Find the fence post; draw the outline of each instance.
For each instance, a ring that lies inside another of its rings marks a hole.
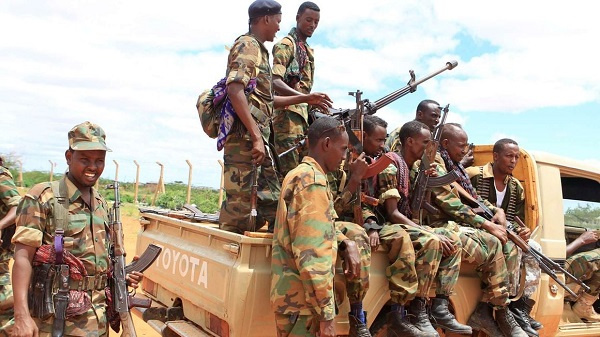
[[[219,159],[218,162],[221,167],[221,178],[220,185],[218,202],[218,206],[219,210],[221,209],[222,201],[223,201],[224,183],[224,166],[223,161]]]
[[[50,160],[47,161],[49,161],[51,165],[50,172],[50,177],[49,181],[52,182],[53,180],[53,174],[55,163]]]
[[[186,203],[190,205],[191,195],[192,175],[193,169],[192,165],[190,161],[186,159],[186,163],[188,164],[189,168],[188,183],[187,190],[187,194]]]
[[[22,164],[21,160],[16,160],[16,161],[19,165],[19,175],[18,182],[20,187],[23,187],[23,173]]]
[[[116,166],[115,176],[114,180],[118,182],[119,181],[118,179],[119,165],[117,161],[115,160],[113,160],[113,161]]]
[[[136,160],[133,160],[133,161],[136,166],[136,177],[134,191],[134,201],[137,205],[138,203],[138,194],[139,180],[140,166]]]
[[[154,206],[159,192],[160,189],[162,193],[165,193],[164,186],[163,178],[164,170],[164,165],[161,163],[157,161],[156,163],[160,166],[160,175],[155,192],[151,205]]]

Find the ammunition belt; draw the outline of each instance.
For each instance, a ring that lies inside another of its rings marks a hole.
[[[107,279],[107,274],[100,274],[92,276],[86,276],[81,280],[77,280],[69,279],[69,287],[71,290],[88,291],[98,290],[102,290],[106,287],[108,282]]]

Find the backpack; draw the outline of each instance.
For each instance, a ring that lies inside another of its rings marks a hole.
[[[215,97],[213,87],[202,92],[199,96],[197,101],[196,106],[202,127],[204,132],[211,138],[217,138],[219,132],[220,118],[220,111],[221,105],[216,106],[212,103]]]

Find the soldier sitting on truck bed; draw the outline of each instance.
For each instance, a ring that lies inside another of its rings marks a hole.
[[[363,241],[362,247],[357,247],[356,243],[345,236],[334,222],[337,216],[333,206],[333,199],[325,174],[338,168],[348,149],[348,136],[341,121],[328,117],[322,117],[313,123],[308,131],[309,153],[297,167],[291,171],[284,179],[275,222],[273,245],[271,295],[271,302],[274,309],[278,336],[336,336],[333,319],[335,315],[335,302],[333,288],[336,261],[338,250],[343,255],[345,262],[345,274],[347,278],[366,277],[368,282],[369,265],[361,265],[359,249],[371,254],[366,241],[366,235],[360,226],[354,225],[358,234],[362,231]],[[350,315],[350,336],[371,336],[363,323],[356,319],[356,315]],[[367,167],[365,162],[357,164],[356,174],[362,176]]]
[[[585,231],[575,240],[568,245],[566,251],[567,259],[565,265],[569,273],[570,273],[580,280],[585,282],[590,288],[590,291],[581,293],[572,307],[572,311],[578,316],[584,320],[591,322],[600,322],[600,314],[596,312],[593,306],[594,302],[598,299],[600,292],[600,248],[598,248],[573,255],[574,252],[583,245],[595,243],[600,239],[596,231]],[[568,284],[571,289],[575,289],[572,284]]]
[[[225,230],[243,234],[247,230],[254,231],[262,227],[268,222],[271,228],[274,220],[280,188],[279,180],[273,165],[273,155],[266,145],[270,137],[270,126],[274,107],[278,107],[301,103],[307,103],[326,107],[331,105],[328,97],[320,93],[315,93],[290,96],[274,96],[272,90],[272,77],[268,51],[264,45],[264,41],[273,41],[281,20],[281,5],[273,0],[256,0],[248,7],[249,21],[249,32],[237,38],[229,53],[226,74],[227,93],[233,109],[232,124],[222,123],[218,142],[223,142],[224,158],[224,188],[227,196],[221,207],[219,218],[220,228]],[[251,225],[252,177],[257,175],[258,205],[256,219],[256,226]]]
[[[380,223],[396,223],[409,233],[417,256],[417,271],[419,284],[416,296],[410,303],[409,313],[415,325],[422,330],[435,333],[432,325],[443,329],[447,332],[470,335],[472,331],[471,327],[459,323],[449,311],[449,297],[453,292],[459,276],[462,248],[457,231],[451,231],[444,228],[431,228],[418,225],[412,221],[412,212],[410,208],[410,168],[422,156],[427,145],[431,140],[431,133],[425,124],[417,121],[412,121],[403,125],[400,130],[399,137],[401,141],[401,147],[399,153],[393,153],[396,160],[377,176],[371,194],[379,199],[379,204],[374,210]],[[364,147],[367,154],[374,154],[373,151],[383,152],[387,123],[376,116],[365,116],[364,121]],[[431,313],[431,322],[426,311],[426,298],[434,281],[436,285],[436,297],[432,299]],[[424,251],[431,240],[437,240],[442,249],[435,258],[432,251]],[[433,269],[428,272],[423,262],[433,258],[437,259],[439,267],[436,273]],[[371,233],[377,235],[376,231]]]
[[[491,336],[527,336],[515,320],[508,307],[510,301],[508,291],[509,281],[507,265],[511,272],[515,272],[517,265],[512,253],[515,249],[513,244],[507,243],[506,229],[503,225],[505,218],[503,210],[483,201],[495,214],[492,222],[474,213],[472,209],[461,201],[459,192],[453,185],[458,184],[471,194],[477,196],[460,162],[467,150],[467,134],[459,124],[444,124],[439,150],[435,160],[439,177],[454,169],[460,178],[453,184],[432,188],[433,205],[437,206],[441,211],[434,215],[422,209],[422,224],[434,227],[444,227],[451,228],[458,224],[460,240],[463,247],[462,263],[474,263],[478,274],[482,281],[483,297],[467,323],[475,330],[481,330]],[[411,174],[411,183],[416,177],[416,163]],[[503,252],[505,245],[509,260],[505,259]]]
[[[481,198],[503,209],[506,215],[506,219],[514,225],[519,225],[513,220],[516,216],[525,221],[525,196],[523,187],[517,178],[513,177],[512,173],[516,166],[520,157],[520,151],[517,142],[511,139],[503,138],[495,143],[493,149],[493,161],[483,166],[470,167],[466,170],[477,193]],[[525,287],[519,300],[511,302],[509,306],[521,328],[531,336],[538,336],[537,330],[543,328],[542,324],[534,320],[530,315],[535,301],[530,298],[535,292],[539,283],[541,270],[539,265],[531,253],[523,255],[519,248],[519,265],[524,265],[526,273]],[[529,240],[530,230],[526,227],[517,227],[515,229],[521,238],[527,242],[534,249],[541,252],[541,246],[533,240]],[[521,273],[516,272],[511,275],[511,285],[518,285]],[[516,287],[512,287],[510,296],[516,296]]]

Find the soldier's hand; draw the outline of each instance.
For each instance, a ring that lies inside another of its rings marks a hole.
[[[335,337],[336,335],[335,327],[334,322],[333,320],[330,320],[326,321],[320,321],[319,331],[318,336],[321,337]]]
[[[591,243],[596,243],[594,242],[598,241],[598,236],[595,231],[585,231],[580,235],[578,239],[582,242],[582,245],[590,244]]]
[[[315,92],[316,93],[311,93],[307,95],[307,99],[306,103],[316,106],[323,111],[327,112],[330,107],[331,109],[332,105],[332,101],[328,95],[323,93]]]
[[[518,232],[518,235],[526,242],[529,240],[531,233],[530,229],[527,227],[521,227]]]
[[[507,226],[506,218],[504,210],[501,208],[497,208],[496,212],[491,220],[491,222],[498,224],[506,228]]]
[[[446,257],[451,255],[456,251],[456,247],[451,239],[446,236],[441,234],[437,234],[440,240],[442,248],[443,257]]]
[[[431,163],[429,168],[426,171],[425,169],[425,174],[430,177],[437,177],[438,175],[438,173],[436,167],[437,164],[435,163]]]
[[[345,265],[344,266],[344,273],[347,279],[352,279],[359,276],[360,272],[360,255],[357,247],[355,242],[351,240],[344,240],[345,245],[346,243],[346,248],[343,253],[344,261]]]
[[[369,243],[371,247],[372,251],[373,251],[377,250],[380,244],[379,232],[377,230],[371,229],[367,232],[369,239]]]
[[[139,285],[143,278],[143,274],[142,273],[137,271],[133,271],[132,273],[128,273],[126,276],[126,281],[127,285],[135,289],[137,289]]]
[[[491,234],[495,236],[501,241],[502,245],[506,243],[508,239],[506,229],[504,226],[497,224],[494,223],[486,220],[481,227],[486,230]]]
[[[469,167],[473,165],[474,161],[473,149],[471,146],[465,155],[461,160],[460,163],[465,167]]]
[[[28,315],[20,317],[19,318],[17,314],[14,321],[15,323],[10,334],[11,337],[39,337],[39,331],[37,326],[34,320]]]
[[[252,139],[252,148],[251,153],[252,159],[252,163],[256,165],[260,165],[263,161],[265,158],[265,145],[262,136],[260,136],[256,139]]]
[[[356,159],[351,162],[349,166],[349,170],[351,177],[356,177],[361,179],[358,180],[362,180],[362,178],[366,172],[368,168],[368,165],[365,159],[365,154],[363,151]]]

